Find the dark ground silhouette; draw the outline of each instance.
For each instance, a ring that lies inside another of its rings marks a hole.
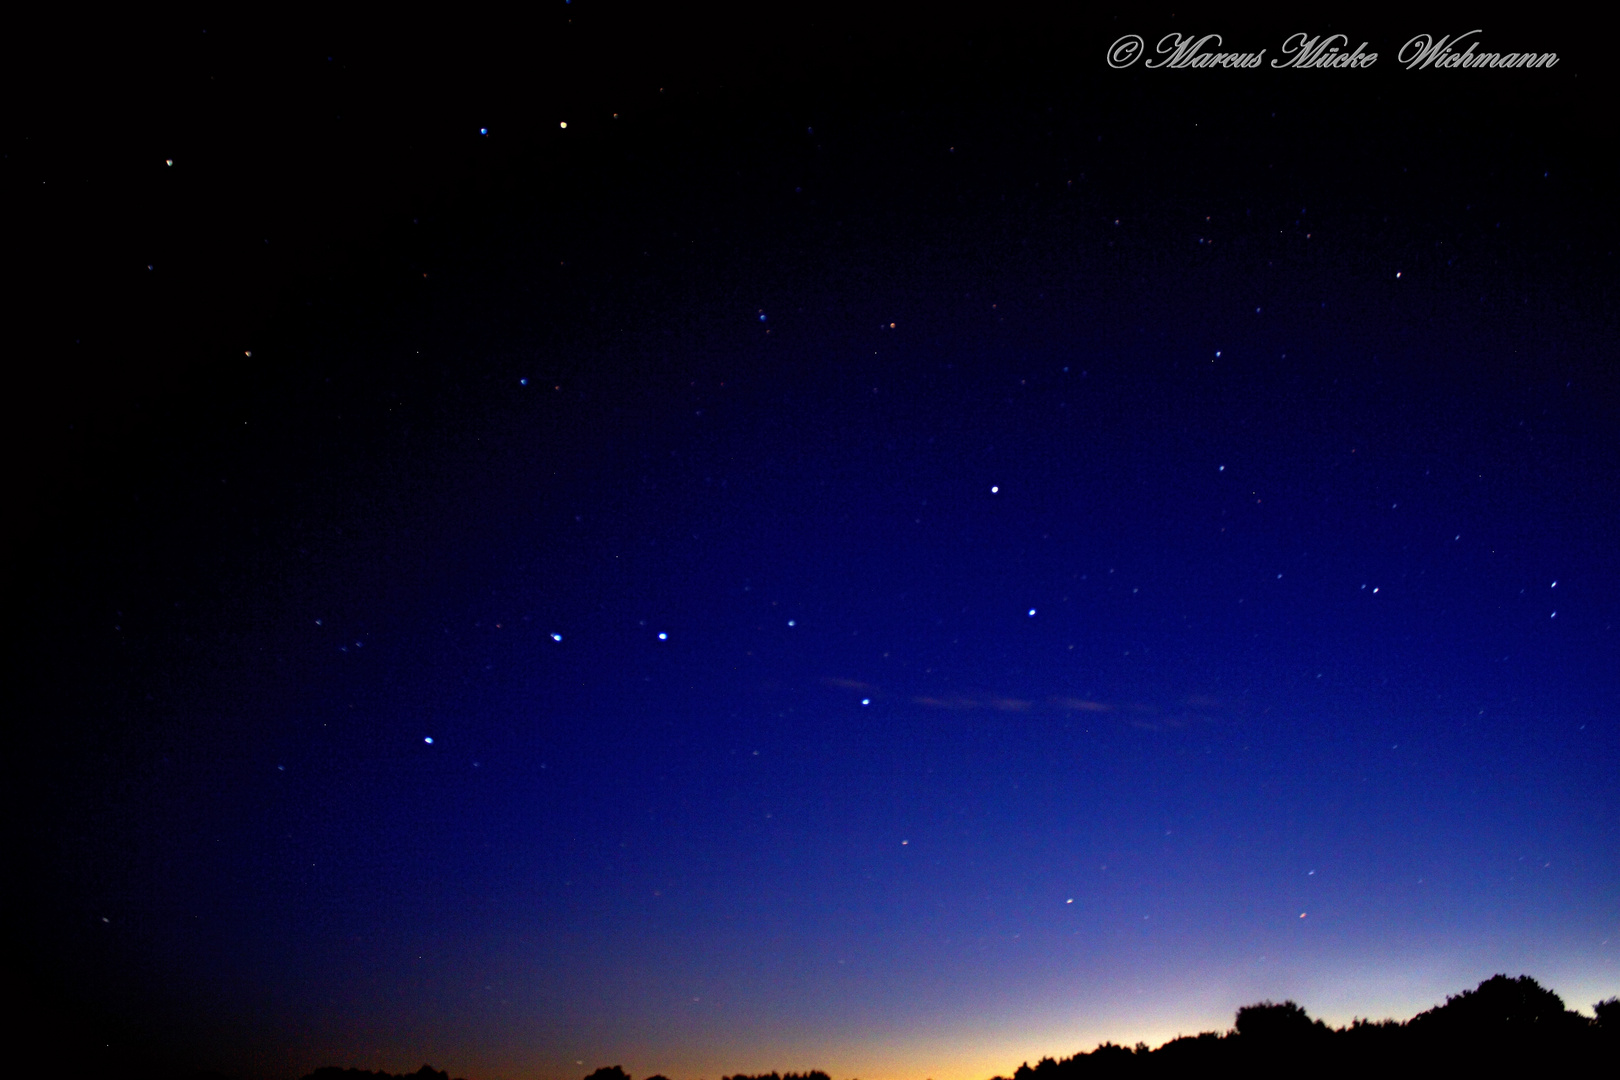
[[[1093,1078],[1194,1076],[1219,1070],[1240,1075],[1371,1076],[1378,1080],[1394,1076],[1620,1076],[1620,998],[1595,1003],[1591,1019],[1567,1009],[1561,997],[1528,976],[1496,975],[1405,1021],[1357,1019],[1343,1028],[1330,1028],[1294,1002],[1260,1002],[1238,1009],[1231,1030],[1178,1037],[1156,1048],[1120,1046],[1110,1042],[1063,1059],[1045,1058],[993,1080],[1089,1080]],[[51,1063],[22,1068],[18,1075],[59,1076],[119,1076],[139,1080],[228,1080],[224,1074],[163,1067],[127,1032],[89,1013],[75,1012],[75,1024],[62,1023],[59,1011],[27,994],[7,994],[14,1007],[9,1018],[55,1047]],[[329,1066],[307,1074],[302,1080],[452,1080],[448,1073],[426,1066],[404,1075]],[[725,1076],[720,1080],[832,1080],[825,1072]],[[633,1080],[617,1065],[596,1070],[583,1080]],[[63,1050],[81,1046],[96,1048],[76,1056]],[[645,1080],[669,1080],[658,1074]]]
[[[302,1080],[451,1080],[447,1072],[433,1069],[430,1065],[424,1064],[415,1073],[405,1074],[391,1074],[381,1071],[368,1071],[356,1068],[345,1069],[333,1066],[322,1067],[305,1076]],[[599,1070],[593,1076],[600,1074],[608,1074],[610,1070]],[[619,1076],[624,1076],[622,1070],[615,1069]]]
[[[1088,1080],[1111,1077],[1189,1076],[1219,1070],[1235,1075],[1381,1076],[1620,1075],[1620,998],[1595,1003],[1593,1019],[1567,1009],[1561,997],[1528,976],[1497,975],[1406,1021],[1357,1019],[1344,1028],[1331,1028],[1292,1001],[1255,1003],[1237,1010],[1232,1030],[1179,1037],[1155,1049],[1141,1043],[1132,1048],[1105,1042],[1092,1051],[1020,1066],[1009,1080]],[[450,1080],[426,1065],[409,1077],[329,1067],[310,1073],[302,1080]],[[823,1071],[726,1076],[721,1080],[831,1080]],[[585,1080],[633,1080],[619,1065],[594,1070]],[[659,1074],[646,1080],[668,1080]]]
[[[1238,1009],[1232,1030],[1179,1037],[1155,1049],[1139,1042],[1134,1048],[1104,1042],[1092,1051],[1020,1066],[1009,1080],[1089,1080],[1093,1078],[1194,1076],[1219,1070],[1232,1075],[1373,1076],[1620,1075],[1620,998],[1594,1004],[1595,1019],[1567,1009],[1559,996],[1528,976],[1497,975],[1406,1021],[1357,1019],[1344,1028],[1331,1028],[1292,1001],[1255,1003]],[[410,1078],[328,1067],[309,1074],[304,1080],[446,1080],[447,1074],[424,1067]],[[823,1071],[725,1076],[721,1080],[831,1080]],[[619,1065],[593,1071],[585,1080],[633,1080]],[[646,1080],[668,1080],[659,1074]]]

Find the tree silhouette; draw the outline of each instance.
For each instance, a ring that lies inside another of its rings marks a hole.
[[[1267,1001],[1240,1008],[1235,1017],[1235,1029],[1238,1035],[1247,1041],[1265,1045],[1298,1044],[1327,1031],[1321,1020],[1313,1021],[1302,1007],[1289,1000],[1279,1004]]]
[[[1522,975],[1515,979],[1499,974],[1484,981],[1474,990],[1448,997],[1444,1005],[1419,1014],[1410,1022],[1416,1027],[1478,1032],[1494,1029],[1503,1032],[1543,1034],[1567,1023],[1567,1011],[1561,998],[1529,976]]]
[[[1448,997],[1445,1004],[1419,1014],[1408,1023],[1418,1055],[1429,1060],[1465,1061],[1476,1066],[1544,1067],[1585,1051],[1590,1025],[1583,1017],[1566,1009],[1561,998],[1527,975],[1514,978],[1499,974],[1482,982],[1475,990]]]
[[[1609,1064],[1611,1071],[1620,1067],[1620,998],[1612,997],[1596,1003],[1593,1007],[1595,1018],[1592,1024],[1594,1049],[1592,1054],[1597,1061]]]
[[[1323,1043],[1333,1034],[1320,1020],[1312,1020],[1303,1008],[1290,1000],[1279,1004],[1267,1001],[1240,1008],[1236,1014],[1234,1038],[1236,1055],[1250,1068],[1272,1069],[1284,1062],[1296,1062],[1320,1057]]]

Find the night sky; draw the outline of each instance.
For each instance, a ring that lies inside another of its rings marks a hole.
[[[10,447],[7,963],[45,1060],[178,1061],[245,1077],[288,1078],[322,1065],[569,1080],[605,1064],[682,1079],[816,1067],[844,1080],[980,1080],[1042,1056],[1227,1028],[1238,1005],[1290,997],[1329,1022],[1413,1014],[1497,972],[1531,974],[1581,1009],[1620,990],[1620,432],[1611,58],[1573,23],[1485,24],[1486,45],[1559,54],[1545,71],[1406,70],[1395,55],[1409,37],[1468,26],[1247,23],[1180,14],[1021,16],[966,10],[920,18],[808,7],[761,22],[579,2],[477,27],[178,23],[25,27],[12,42],[2,174],[8,213]],[[1381,57],[1366,71],[1114,69],[1104,59],[1120,34],[1214,33],[1271,61],[1293,32],[1344,33]]]

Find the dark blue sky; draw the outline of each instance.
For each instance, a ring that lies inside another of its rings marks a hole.
[[[485,56],[459,33],[443,41],[171,27],[150,46],[165,75],[129,104],[47,93],[5,167],[38,220],[33,415],[18,418],[30,462],[18,574],[21,742],[11,770],[25,885],[10,899],[25,976],[186,1058],[243,1075],[290,1076],[322,1064],[413,1069],[423,1059],[468,1077],[573,1077],[604,1063],[681,1079],[809,1067],[870,1080],[979,1080],[1038,1056],[1226,1027],[1239,1004],[1290,997],[1331,1022],[1417,1012],[1497,971],[1531,973],[1581,1008],[1620,989],[1616,847],[1618,526],[1613,210],[1588,124],[1609,74],[1555,27],[1501,30],[1565,58],[1549,72],[1407,73],[1392,56],[1414,27],[1347,29],[1390,55],[1368,73],[1110,71],[1101,59],[1119,20],[936,27],[899,63],[882,59],[897,22],[858,32],[832,16],[771,24],[780,64],[699,44],[706,29],[571,5]],[[1154,38],[1179,26],[1158,16],[1127,28]],[[1296,27],[1234,28],[1262,44]]]

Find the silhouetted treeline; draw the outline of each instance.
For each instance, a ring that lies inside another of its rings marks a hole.
[[[1142,1042],[1131,1048],[1107,1042],[1090,1051],[1059,1060],[1048,1058],[1017,1068],[1011,1080],[1094,1080],[1115,1077],[1193,1076],[1204,1070],[1243,1071],[1250,1075],[1353,1076],[1450,1076],[1468,1068],[1478,1075],[1620,1075],[1620,998],[1594,1004],[1594,1019],[1566,1009],[1561,998],[1526,975],[1512,978],[1499,974],[1406,1021],[1357,1019],[1346,1027],[1331,1028],[1293,1002],[1261,1002],[1238,1009],[1232,1030],[1179,1037],[1153,1050]],[[322,1068],[302,1080],[450,1080],[425,1064],[417,1073],[399,1077],[354,1069]],[[831,1080],[825,1071],[725,1076],[721,1080]],[[597,1069],[584,1080],[634,1080],[619,1065]],[[646,1080],[668,1080],[659,1074]]]
[[[1337,1030],[1311,1018],[1296,1002],[1263,1002],[1238,1009],[1232,1031],[1180,1037],[1152,1050],[1145,1043],[1129,1048],[1108,1043],[1066,1059],[1046,1058],[1016,1070],[1012,1080],[1090,1080],[1094,1078],[1190,1075],[1196,1069],[1244,1070],[1267,1075],[1287,1071],[1304,1075],[1427,1074],[1448,1075],[1465,1068],[1489,1075],[1522,1070],[1528,1075],[1550,1075],[1550,1071],[1603,1069],[1596,1075],[1620,1075],[1620,1001],[1612,998],[1595,1006],[1595,1020],[1566,1009],[1561,998],[1529,977],[1497,975],[1406,1022],[1357,1020]]]

